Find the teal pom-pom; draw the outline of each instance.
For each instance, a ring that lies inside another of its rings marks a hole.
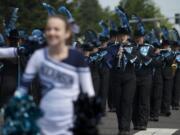
[[[38,135],[40,134],[40,130],[36,123],[39,118],[43,116],[43,114],[41,110],[37,107],[33,100],[32,96],[25,95],[27,96],[17,97],[13,97],[10,101],[8,105],[4,108],[4,118],[5,122],[2,129],[2,134],[5,135]]]

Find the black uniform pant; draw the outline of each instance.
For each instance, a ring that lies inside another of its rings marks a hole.
[[[161,111],[162,113],[166,113],[170,112],[170,109],[172,96],[173,80],[173,73],[172,68],[166,68],[165,70],[164,68],[163,75],[163,93],[162,100]]]
[[[118,127],[120,131],[129,131],[130,129],[130,125],[132,118],[132,107],[134,95],[136,84],[136,77],[134,73],[118,73],[118,72],[112,76],[114,76],[114,86],[116,93],[116,112],[118,120]]]
[[[150,109],[150,94],[152,86],[152,75],[147,75],[145,76],[139,76],[137,77],[137,81],[136,86],[137,84],[136,91],[134,100],[133,115],[133,120],[132,118],[134,126],[147,126],[149,117]]]
[[[100,76],[100,88],[98,94],[99,97],[101,98],[102,102],[103,111],[105,112],[106,110],[106,103],[108,94],[109,86],[109,69],[105,68],[100,68],[100,72],[99,70]]]
[[[95,71],[91,70],[92,78],[93,84],[95,91],[96,95],[98,95],[100,88],[100,76],[98,71]]]
[[[171,94],[173,94],[172,97],[173,97],[172,100],[172,106],[175,107],[179,106],[180,96],[180,69],[177,69],[175,74],[174,81],[173,93]]]
[[[116,93],[115,92],[115,86],[114,88],[115,84],[114,86],[115,80],[116,71],[114,74],[114,71],[110,71],[109,80],[109,84],[108,99],[108,105],[109,109],[114,109],[115,107],[116,102],[115,97]]]
[[[14,76],[8,75],[3,75],[1,79],[2,79],[1,82],[2,83],[0,87],[0,107],[2,107],[6,104],[7,104],[14,94],[15,91],[17,86],[17,78],[14,74]]]
[[[30,95],[32,95],[36,104],[39,105],[39,104],[41,100],[41,91],[39,90],[43,89],[40,83],[39,84],[39,80],[40,79],[36,78],[35,79],[32,83],[31,87],[29,91],[30,91]]]
[[[156,70],[153,77],[153,85],[151,95],[151,103],[150,116],[153,117],[159,117],[160,112],[161,108],[161,103],[163,88],[163,79],[161,69],[160,71]]]

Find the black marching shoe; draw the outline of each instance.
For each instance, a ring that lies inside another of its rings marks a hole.
[[[150,119],[149,120],[154,122],[158,122],[159,120],[159,118],[157,117],[150,117]]]
[[[172,110],[179,110],[180,109],[179,106],[174,106],[173,105]]]
[[[112,108],[108,111],[111,112],[116,112],[116,109],[114,108]]]
[[[102,117],[105,117],[106,116],[106,112],[102,112]]]
[[[130,135],[130,131],[119,131],[118,135]]]
[[[147,126],[134,126],[134,130],[146,130],[147,128]]]
[[[161,115],[166,117],[170,117],[171,116],[171,112],[170,111],[168,112],[162,112]]]

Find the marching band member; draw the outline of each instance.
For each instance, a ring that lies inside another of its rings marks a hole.
[[[101,45],[99,49],[99,53],[105,56],[100,60],[99,68],[100,82],[100,89],[98,95],[101,99],[102,101],[102,105],[103,111],[105,116],[106,112],[106,103],[108,95],[109,85],[109,68],[106,62],[106,56],[108,52],[107,50],[108,46],[109,38],[109,29],[107,25],[104,21],[102,21],[98,24],[102,27],[102,31],[99,35],[99,39],[101,43]]]
[[[136,91],[134,101],[133,115],[133,119],[134,129],[137,130],[146,130],[148,122],[150,110],[150,97],[152,85],[152,68],[154,53],[154,48],[152,45],[144,43],[144,32],[143,32],[136,30],[134,33],[135,39],[135,43],[136,43],[138,47],[139,57],[139,66],[136,72],[137,81],[136,82]]]
[[[95,90],[96,96],[99,92],[100,88],[100,84],[99,67],[99,63],[98,56],[99,46],[100,46],[98,38],[96,32],[93,30],[87,30],[85,33],[85,45],[83,45],[87,50],[85,51],[87,55],[88,52],[88,56],[86,57],[86,61],[90,68],[93,82],[93,85]]]
[[[82,39],[85,42],[74,42],[70,48],[72,38],[77,39],[75,34],[79,34],[80,30],[69,10],[65,6],[61,6],[57,9],[46,3],[42,3],[43,7],[47,10],[49,16],[46,23],[45,33],[38,29],[33,30],[32,35],[21,40],[20,32],[16,29],[15,24],[18,18],[17,14],[18,8],[14,8],[13,13],[7,24],[5,24],[5,29],[3,35],[7,36],[7,45],[1,33],[0,36],[0,84],[0,108],[4,105],[14,93],[14,89],[18,86],[14,99],[19,99],[19,101],[25,97],[30,93],[34,94],[35,99],[41,95],[40,104],[40,108],[44,113],[43,117],[37,123],[41,129],[41,135],[70,135],[82,133],[81,126],[86,130],[92,134],[98,134],[96,126],[99,123],[100,117],[106,113],[106,102],[108,97],[108,105],[110,112],[116,112],[118,124],[118,135],[130,135],[130,129],[131,121],[133,122],[134,130],[146,130],[148,125],[148,121],[159,121],[160,112],[164,116],[170,117],[171,113],[171,104],[173,110],[179,110],[180,94],[180,87],[179,83],[180,79],[180,38],[177,30],[173,29],[177,40],[173,42],[175,50],[172,50],[172,44],[169,39],[169,32],[166,27],[162,29],[163,38],[162,43],[155,35],[157,31],[152,30],[147,36],[145,33],[144,26],[140,18],[134,15],[133,18],[137,23],[137,27],[134,32],[134,39],[131,38],[131,28],[129,22],[128,16],[121,7],[117,7],[114,12],[120,17],[121,26],[117,28],[112,20],[110,23],[110,30],[103,20],[99,24],[103,31],[98,36],[95,31],[90,29],[86,30]],[[26,58],[32,55],[28,63],[21,80],[19,79],[21,75],[20,67],[26,65]],[[177,67],[174,77],[172,66],[175,63]],[[39,85],[32,92],[29,88],[33,89],[32,84]],[[12,125],[4,126],[5,132]],[[8,124],[12,122],[9,118],[5,116]],[[64,14],[66,18],[60,15],[56,15],[57,13]],[[36,127],[33,123],[29,129]],[[20,124],[24,123],[19,118]],[[38,81],[32,82],[38,78]],[[97,99],[92,97],[96,95]],[[80,53],[83,52],[84,56]]]
[[[175,52],[175,56],[176,54],[175,58],[176,68],[174,79],[174,84],[172,96],[172,109],[175,110],[179,110],[180,94],[180,87],[179,83],[180,79],[180,50],[179,43],[177,42],[175,42],[175,47],[176,45]]]
[[[17,51],[16,47],[18,46],[19,40],[19,35],[17,30],[15,29],[10,31],[9,36],[7,41],[8,41],[6,46],[2,48],[0,48],[0,56],[2,64],[4,65],[2,70],[1,73],[1,83],[0,100],[0,105],[1,107],[9,101],[9,100],[13,95],[15,89],[17,85],[18,71],[18,62]],[[6,59],[7,57],[9,59]],[[4,83],[7,82],[9,83]],[[3,59],[4,57],[5,59]]]
[[[172,65],[174,61],[175,56],[172,50],[171,45],[171,44],[168,38],[170,37],[164,33],[169,33],[167,32],[163,32],[163,37],[162,48],[166,51],[162,51],[162,54],[164,58],[162,71],[163,77],[163,90],[162,99],[161,110],[161,114],[168,117],[171,115],[171,111],[170,109],[172,98],[173,81],[173,72]],[[163,29],[161,30],[163,31],[169,31],[165,28]]]
[[[174,85],[173,89],[172,102],[172,109],[175,110],[179,110],[180,94],[180,87],[179,83],[180,75],[180,37],[178,31],[175,29],[171,30],[173,31],[175,37],[174,41],[175,39],[174,43],[175,49],[175,56],[176,70],[174,78]]]
[[[113,71],[114,70],[110,69],[109,85],[109,89],[108,92],[109,90],[108,97],[108,103],[109,111],[111,112],[115,112],[116,108],[115,110],[115,91],[113,83],[114,82]],[[117,37],[118,31],[116,25],[113,21],[110,21],[110,33],[109,31],[110,35],[110,40],[108,44],[109,47],[111,47],[111,46],[116,44],[117,42]]]
[[[163,87],[163,79],[162,70],[163,62],[164,58],[162,56],[160,52],[161,50],[161,45],[160,41],[156,38],[155,34],[153,35],[155,39],[153,39],[152,44],[154,46],[156,54],[157,54],[154,59],[156,62],[156,64],[154,64],[153,71],[153,83],[151,95],[151,102],[150,102],[151,104],[150,109],[151,107],[150,112],[150,119],[151,121],[155,121],[155,122],[159,121],[160,112],[161,108],[161,102]]]
[[[115,96],[116,102],[116,113],[118,120],[119,135],[129,135],[130,133],[130,125],[132,117],[132,107],[135,90],[136,83],[135,68],[134,64],[137,58],[136,52],[136,48],[132,43],[128,41],[130,33],[129,24],[126,14],[121,8],[117,8],[116,11],[120,16],[120,17],[124,22],[122,25],[118,30],[118,34],[117,38],[118,44],[112,46],[109,50],[109,52],[112,56],[112,74],[114,78],[114,82],[113,83],[115,91],[116,97]]]

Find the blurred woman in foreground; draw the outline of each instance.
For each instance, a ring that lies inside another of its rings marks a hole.
[[[69,25],[67,21],[64,17],[60,16],[50,16],[47,21],[45,32],[47,43],[47,47],[36,51],[32,56],[28,64],[22,79],[21,84],[17,91],[16,90],[15,96],[20,97],[27,94],[28,92],[27,90],[35,76],[38,75],[42,87],[41,91],[42,97],[40,104],[40,107],[44,113],[44,118],[40,119],[38,123],[41,129],[43,135],[69,135],[73,134],[68,130],[73,127],[73,103],[77,98],[81,88],[84,93],[87,93],[90,97],[94,96],[94,91],[91,78],[90,72],[88,67],[84,61],[84,58],[82,54],[75,50],[70,48],[67,44],[71,36],[71,33]]]

